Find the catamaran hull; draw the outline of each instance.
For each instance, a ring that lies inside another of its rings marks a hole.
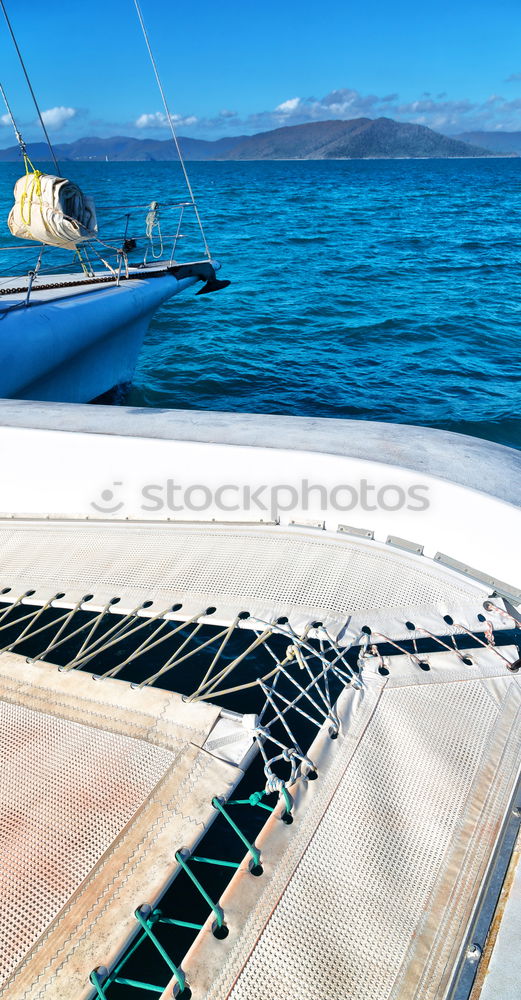
[[[162,303],[195,283],[198,279],[192,276],[178,279],[168,272],[158,277],[128,280],[115,287],[100,286],[89,289],[67,289],[59,294],[44,291],[34,292],[29,306],[0,300],[0,397],[67,402],[89,402],[119,385],[131,380],[140,348],[152,315]]]

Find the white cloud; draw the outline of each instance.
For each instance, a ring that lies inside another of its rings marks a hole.
[[[275,110],[284,114],[290,114],[295,112],[299,109],[300,103],[300,98],[298,97],[287,100],[278,105]]]
[[[157,127],[164,127],[166,124],[166,116],[160,112],[154,113],[142,114],[136,119],[135,123],[136,127],[143,129]]]
[[[43,111],[42,116],[45,125],[57,130],[60,130],[69,121],[77,115],[77,109],[71,107],[57,106]]]
[[[0,125],[4,126],[8,126],[12,123],[11,122],[9,115],[6,113],[0,116]]]
[[[167,116],[162,112],[156,112],[152,113],[143,113],[135,120],[135,126],[140,129],[154,129],[167,127],[168,123]],[[175,127],[179,125],[186,127],[195,124],[198,120],[196,116],[191,115],[185,116],[174,114],[170,118]]]
[[[455,133],[464,131],[498,129],[512,130],[521,129],[521,100],[506,100],[500,95],[494,94],[479,103],[466,99],[450,99],[444,91],[434,97],[426,90],[418,99],[402,102],[396,93],[380,96],[373,94],[363,94],[352,88],[341,88],[327,94],[323,97],[291,98],[280,103],[272,110],[252,114],[239,123],[246,130],[266,130],[290,124],[300,124],[328,119],[344,119],[389,117],[398,121],[409,122],[428,126],[436,130]],[[216,125],[223,124],[214,120]]]
[[[198,122],[198,118],[196,116],[192,115],[187,116],[173,115],[172,118],[175,124],[180,124],[186,126],[192,125]]]

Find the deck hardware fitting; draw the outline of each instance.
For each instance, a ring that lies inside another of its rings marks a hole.
[[[505,597],[510,600],[515,604],[521,603],[521,590],[509,584],[492,577],[453,558],[441,552],[436,552],[434,560],[485,585],[489,586],[501,596]]]
[[[374,531],[369,529],[365,529],[347,525],[339,524],[337,527],[337,532],[340,533],[352,535],[356,537],[365,538],[374,540]]]
[[[424,555],[424,547],[422,544],[407,540],[397,536],[389,535],[386,540],[386,544],[413,554],[420,555]]]

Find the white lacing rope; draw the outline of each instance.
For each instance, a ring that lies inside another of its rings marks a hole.
[[[83,602],[83,597],[71,610],[62,617],[61,622],[62,622],[58,630],[51,643],[47,646],[45,650],[34,659],[43,660],[54,647],[55,643],[63,633],[69,623],[72,619],[76,612],[81,606]],[[44,631],[43,627],[40,631]]]
[[[139,604],[130,612],[126,614],[102,636],[90,644],[81,656],[78,654],[64,666],[66,670],[82,667],[96,656],[110,648],[120,641],[142,630],[151,621],[165,615],[171,609],[164,609],[153,616],[144,618],[138,614],[143,608],[143,604]],[[135,619],[141,617],[141,623],[134,626]],[[105,642],[110,635],[112,637],[110,642]]]
[[[287,733],[292,744],[299,753],[303,753],[295,736],[292,731],[285,717],[286,715],[287,709],[280,711],[273,697],[274,692],[265,683],[261,682],[260,685],[261,689],[265,695],[268,703],[270,704],[275,713],[274,719],[277,718],[280,722]],[[270,730],[270,726],[274,720],[265,724],[263,728],[269,732]]]
[[[90,635],[94,632],[99,622],[104,616],[110,606],[110,602],[102,611],[98,612],[94,623],[88,621],[59,640],[53,639],[52,643],[48,648],[48,652],[55,652],[55,650],[82,632],[88,629],[92,623]],[[42,632],[63,620],[64,617],[51,622],[38,631]],[[34,662],[42,657],[38,655],[29,659],[29,662]],[[33,638],[32,632],[29,638]],[[65,669],[60,667],[60,670]],[[85,644],[84,642],[82,649]]]

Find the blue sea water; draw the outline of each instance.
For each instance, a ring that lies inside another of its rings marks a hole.
[[[464,432],[521,447],[520,381],[521,259],[521,159],[340,161],[194,163],[188,164],[213,255],[222,261],[222,277],[231,278],[232,286],[216,295],[196,297],[191,290],[163,306],[153,321],[143,347],[127,402],[138,405],[360,418],[429,425]],[[102,227],[110,206],[185,197],[177,164],[68,163],[68,174],[96,197]],[[11,164],[0,167],[0,207],[4,216],[19,167]],[[193,260],[194,244],[187,240],[184,255]]]

